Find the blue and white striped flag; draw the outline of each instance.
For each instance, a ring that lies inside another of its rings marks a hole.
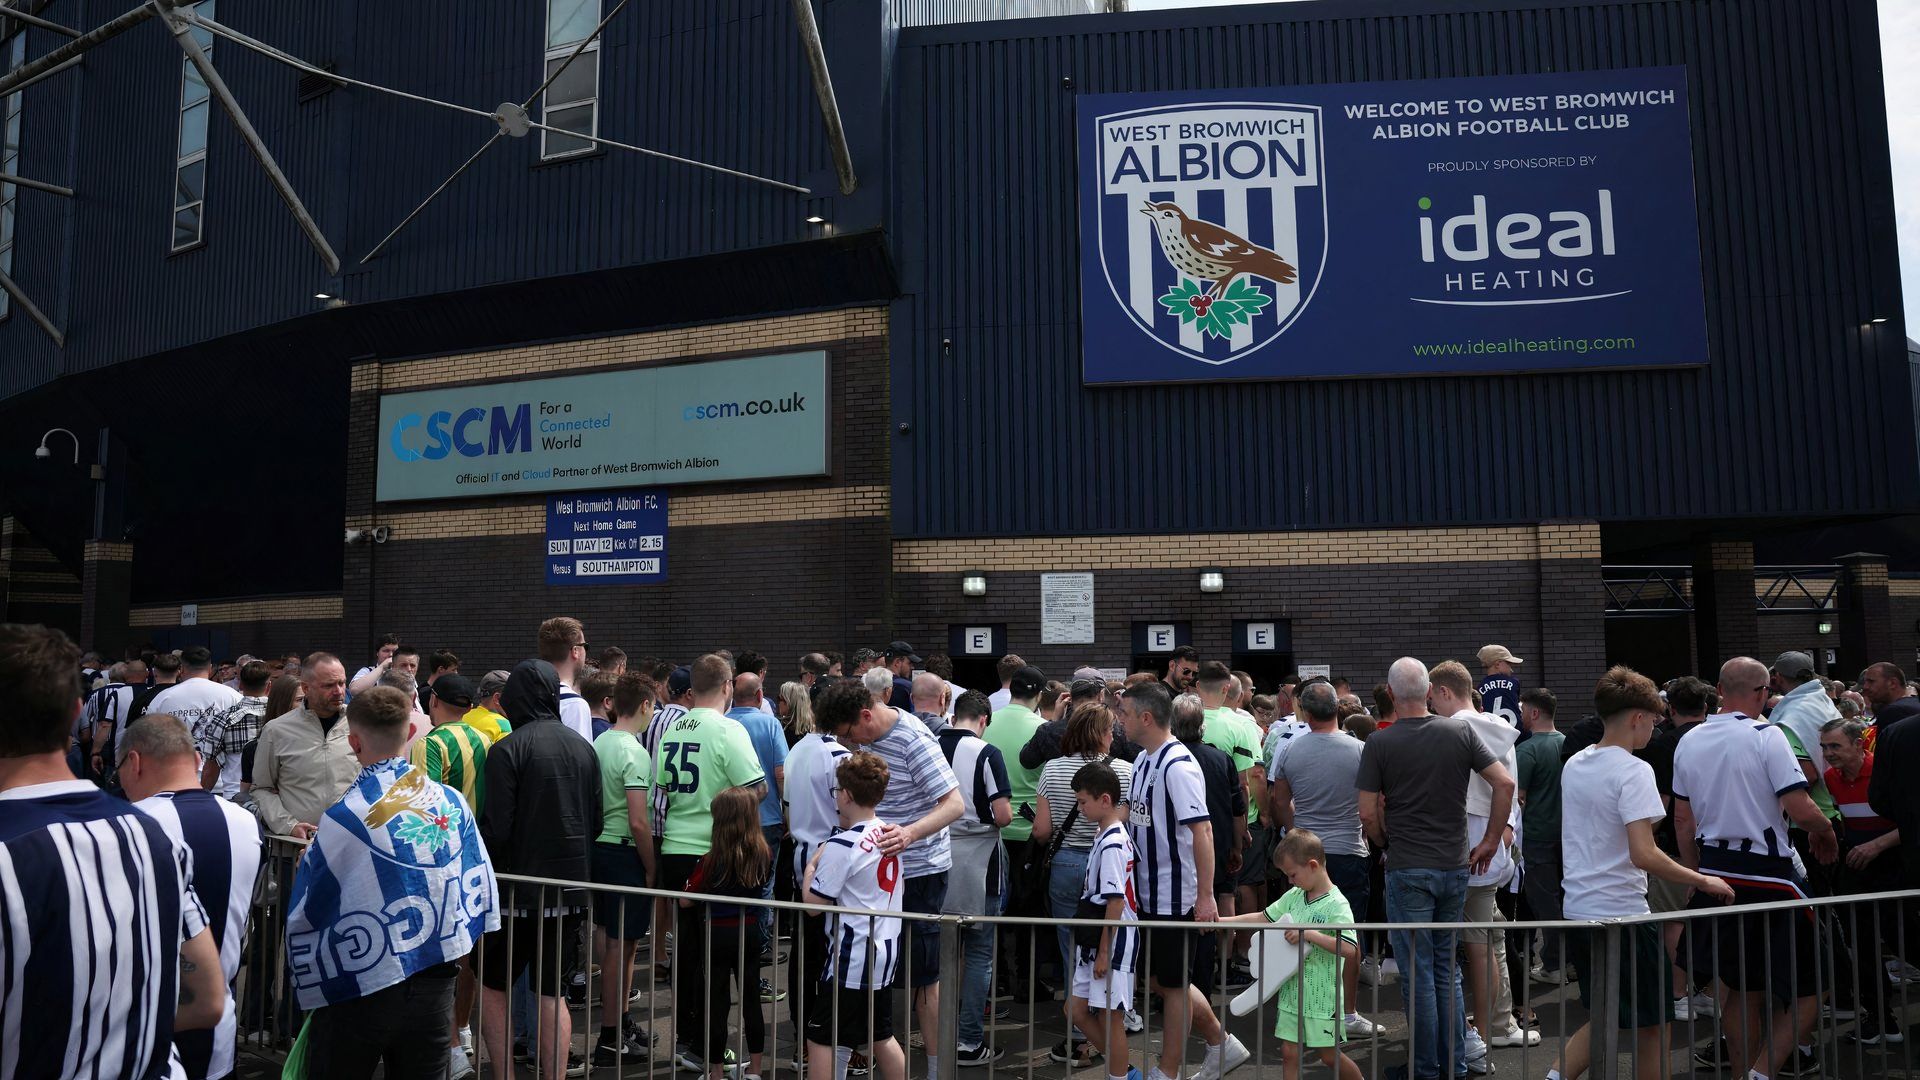
[[[437,783],[398,757],[365,768],[344,797],[327,811],[295,874],[287,930],[290,976],[301,1008],[310,1009],[360,998],[403,981],[418,972],[468,954],[482,933],[500,929],[497,882],[471,809],[456,789]]]

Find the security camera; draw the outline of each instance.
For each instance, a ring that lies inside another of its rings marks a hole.
[[[372,527],[370,531],[371,539],[375,544],[383,544],[387,542],[390,536],[390,527],[385,525],[378,525]]]
[[[360,541],[365,534],[365,530],[351,527],[347,527],[344,531],[344,543],[348,545],[354,544]]]

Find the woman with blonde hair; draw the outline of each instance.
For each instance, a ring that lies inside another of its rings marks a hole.
[[[796,681],[789,681],[781,685],[778,695],[778,706],[790,751],[803,738],[814,731],[812,707],[808,687]]]

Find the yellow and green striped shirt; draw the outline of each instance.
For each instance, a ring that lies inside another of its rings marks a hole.
[[[488,739],[490,744],[497,743],[512,730],[512,725],[505,717],[482,706],[476,706],[461,717],[461,721],[477,730]]]
[[[460,791],[476,814],[480,812],[484,797],[484,765],[487,752],[491,744],[486,736],[463,721],[454,721],[434,728],[415,742],[410,755],[411,764],[426,771],[430,778]]]

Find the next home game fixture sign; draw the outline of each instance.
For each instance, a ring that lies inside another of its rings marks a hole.
[[[817,351],[648,367],[594,374],[383,395],[380,405],[376,498],[381,501],[449,498],[603,488],[612,483],[670,484],[823,475],[828,472],[827,356]]]
[[[652,584],[666,581],[667,494],[653,489],[604,492],[583,492],[550,497],[547,504],[545,577],[548,585]]]
[[[1708,362],[1685,68],[1666,67],[1573,73],[1219,91],[1088,95],[1078,99],[1083,375],[1088,384],[1425,374],[1704,364]]]

